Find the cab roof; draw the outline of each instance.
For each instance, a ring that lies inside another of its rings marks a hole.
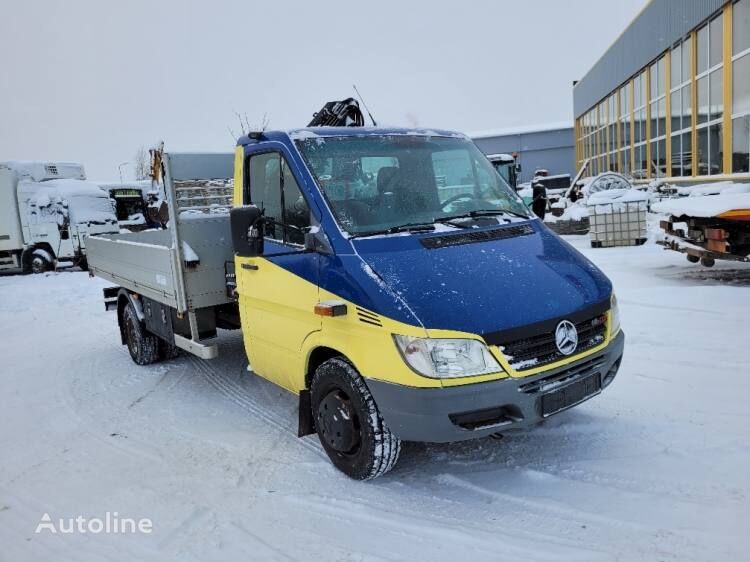
[[[266,131],[241,136],[236,145],[241,146],[252,144],[266,140],[280,140],[288,138],[292,140],[300,140],[313,138],[334,137],[354,137],[384,135],[422,136],[433,136],[469,139],[462,133],[454,131],[435,129],[387,127],[309,127],[286,130]]]

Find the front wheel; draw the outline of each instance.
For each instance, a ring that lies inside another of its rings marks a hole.
[[[322,445],[335,467],[354,480],[367,480],[383,475],[392,469],[399,457],[401,442],[389,429],[380,415],[374,400],[362,377],[350,363],[342,358],[333,358],[320,365],[315,372],[311,387],[311,404],[316,430]]]
[[[49,253],[43,250],[36,250],[31,257],[30,264],[31,271],[35,274],[40,274],[52,270],[54,266]]]

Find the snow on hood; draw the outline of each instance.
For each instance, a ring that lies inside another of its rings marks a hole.
[[[377,277],[393,294],[397,295],[425,328],[455,330],[480,334],[513,328],[568,315],[587,306],[600,303],[610,297],[611,284],[604,274],[569,245],[537,223],[533,234],[502,240],[474,243],[428,250],[419,241],[422,236],[352,240],[356,250],[367,266],[368,275]]]

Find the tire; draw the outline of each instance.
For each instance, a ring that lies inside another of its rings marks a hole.
[[[700,261],[700,257],[695,255],[687,254],[687,261],[691,263],[697,263]]]
[[[32,255],[30,261],[30,266],[31,272],[35,274],[44,273],[53,269],[53,265],[49,258],[49,254],[44,251],[35,251]]]
[[[709,256],[703,256],[700,261],[701,265],[705,267],[713,267],[715,264],[715,259]]]
[[[331,358],[316,369],[311,386],[311,408],[317,434],[324,449],[335,467],[351,478],[357,480],[369,480],[385,474],[394,467],[400,454],[401,442],[388,428],[380,415],[374,400],[362,377],[350,363],[342,358]]]
[[[158,338],[145,329],[139,319],[133,304],[129,302],[123,312],[123,328],[125,332],[126,340],[126,344],[131,357],[134,362],[139,365],[148,365],[159,361],[159,351]]]

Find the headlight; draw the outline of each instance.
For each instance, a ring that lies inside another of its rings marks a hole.
[[[611,298],[610,319],[610,336],[614,335],[620,328],[620,317],[619,308],[616,296],[613,291]]]
[[[445,339],[419,338],[393,334],[394,340],[405,362],[414,370],[421,375],[432,378],[456,378],[501,372],[502,368],[498,363],[485,344],[477,340],[463,339]]]

